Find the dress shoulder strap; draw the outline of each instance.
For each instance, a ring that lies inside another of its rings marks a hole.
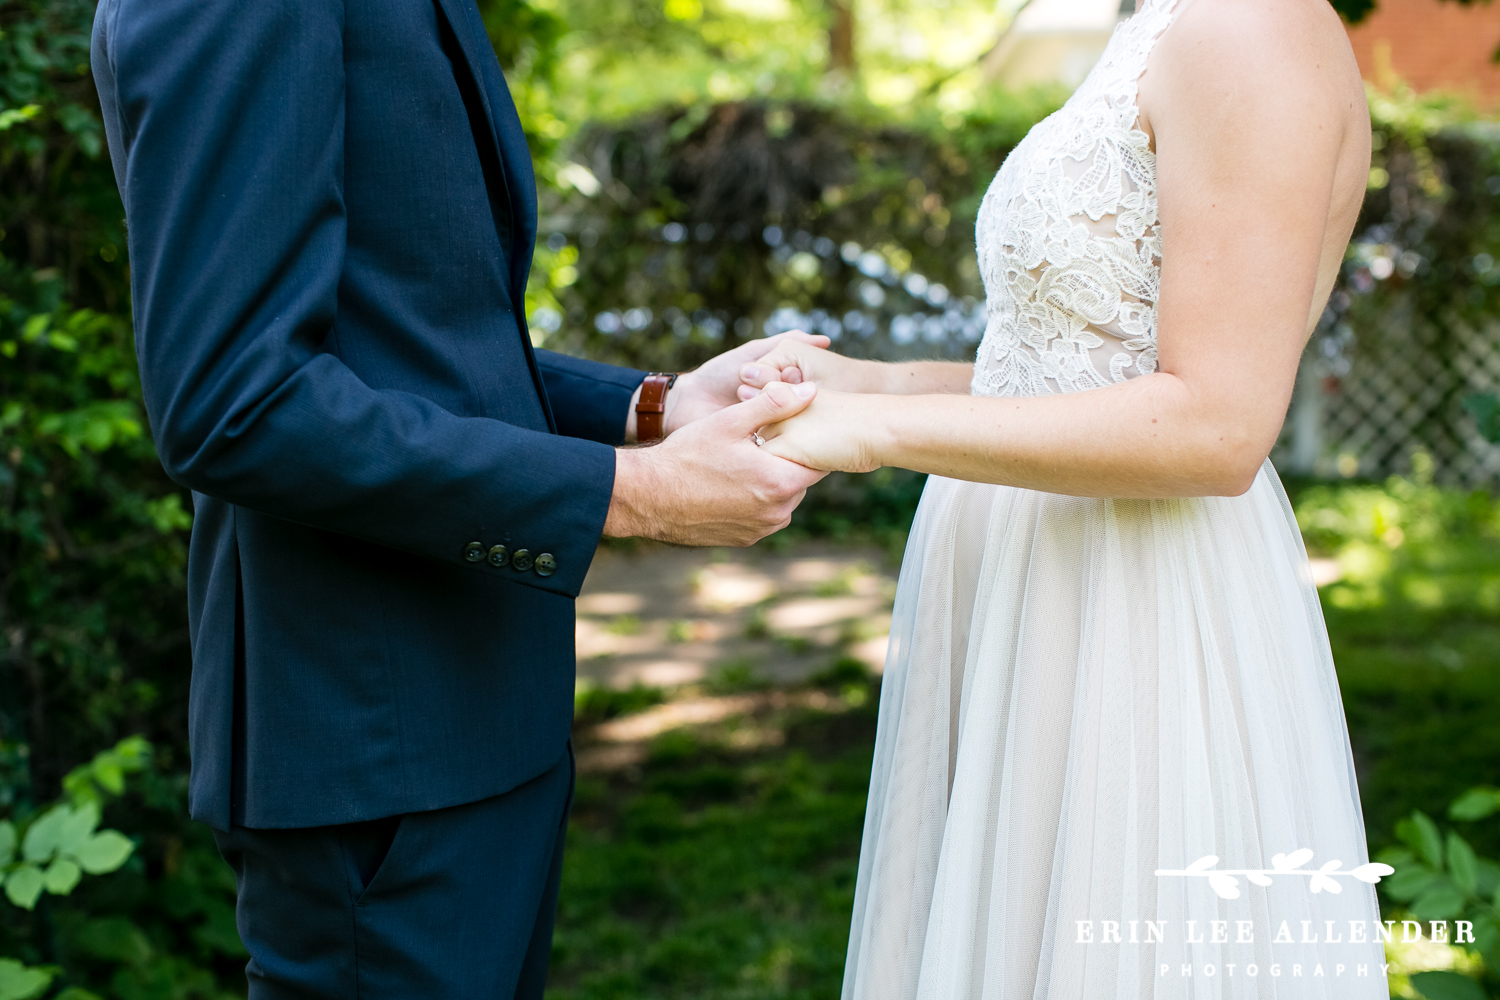
[[[1092,93],[1104,97],[1117,106],[1133,106],[1136,101],[1139,79],[1146,69],[1147,61],[1158,40],[1168,30],[1175,19],[1194,0],[1141,0],[1134,14],[1121,24],[1090,80]]]

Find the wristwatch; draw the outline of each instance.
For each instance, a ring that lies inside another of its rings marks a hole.
[[[675,373],[652,372],[648,374],[642,384],[639,399],[635,408],[637,419],[637,442],[643,444],[660,440],[664,435],[664,418],[667,394],[679,376]]]

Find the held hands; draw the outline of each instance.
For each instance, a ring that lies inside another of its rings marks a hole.
[[[878,390],[878,365],[844,358],[827,351],[827,338],[794,330],[728,351],[680,378],[668,398],[666,437],[657,447],[618,450],[615,486],[603,533],[617,537],[646,537],[684,545],[748,545],[786,526],[807,488],[833,469],[865,471],[879,466],[854,431],[868,416],[858,411],[869,406],[849,393]],[[831,401],[812,409],[824,377],[836,382],[844,392],[823,393]],[[634,440],[633,412],[626,438]],[[758,431],[762,446],[751,438]]]
[[[869,472],[884,464],[879,455],[884,434],[881,407],[882,396],[832,391],[820,387],[814,402],[799,412],[760,430],[763,451],[814,470],[828,471]],[[780,384],[771,381],[756,399],[773,391],[783,391]]]
[[[815,347],[806,338],[810,335],[793,330],[763,354],[742,364],[738,371],[738,394],[740,399],[751,399],[768,384],[779,381],[793,384],[814,380],[826,389],[846,393],[869,393],[885,391],[885,367],[878,363],[849,358],[825,349],[827,341]]]
[[[790,331],[772,337],[751,341],[715,357],[694,370],[679,376],[669,395],[664,429],[667,435],[749,397],[740,395],[742,372],[746,366],[777,350],[794,348],[809,355],[828,352],[829,338],[800,331]],[[632,413],[626,439],[635,440]]]
[[[786,526],[807,488],[825,475],[777,456],[769,447],[758,447],[750,436],[757,430],[805,410],[818,391],[814,383],[776,384],[751,400],[728,406],[685,426],[654,447],[618,450],[614,490],[603,533],[617,537],[645,537],[685,545],[748,545]]]
[[[813,347],[800,338],[789,338],[739,369],[739,398],[750,401],[779,383],[797,385],[810,381],[819,384],[818,396],[808,408],[760,431],[765,451],[814,470],[862,472],[881,467],[874,446],[879,419],[878,405],[867,394],[884,392],[889,366],[845,357],[825,349]]]

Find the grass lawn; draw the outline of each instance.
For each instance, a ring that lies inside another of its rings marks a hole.
[[[876,684],[847,678],[797,691],[750,695],[748,710],[717,725],[673,730],[654,739],[643,761],[602,774],[580,775],[570,833],[549,997],[572,1000],[615,998],[824,998],[837,996],[842,972],[875,726]]]

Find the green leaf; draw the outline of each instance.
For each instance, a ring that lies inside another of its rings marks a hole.
[[[1418,810],[1413,812],[1411,819],[1418,833],[1418,842],[1416,846],[1423,859],[1435,870],[1441,870],[1443,866],[1443,846],[1441,834],[1433,821],[1425,814]]]
[[[51,983],[54,974],[49,971],[23,966],[20,962],[6,958],[0,958],[0,1000],[29,1000],[42,994]]]
[[[1394,831],[1396,837],[1416,855],[1421,855],[1421,836],[1420,831],[1412,819],[1408,817],[1397,821]]]
[[[1477,858],[1476,863],[1477,880],[1476,895],[1484,898],[1490,898],[1500,886],[1500,864],[1484,858]]]
[[[1464,909],[1466,898],[1452,883],[1445,879],[1439,879],[1411,904],[1412,915],[1420,920],[1447,920],[1460,915]]]
[[[134,844],[122,834],[113,830],[105,830],[93,835],[73,852],[74,857],[85,872],[96,875],[114,871],[124,864],[134,849]]]
[[[6,131],[18,124],[35,119],[42,110],[40,105],[33,103],[14,109],[8,109],[0,113],[0,131]]]
[[[1428,888],[1435,876],[1429,869],[1419,865],[1412,865],[1404,868],[1398,868],[1395,874],[1382,880],[1380,887],[1388,897],[1399,902],[1405,902],[1414,899]]]
[[[17,841],[17,835],[14,825],[9,821],[0,821],[0,870],[10,864],[13,858]]]
[[[75,987],[69,987],[56,995],[52,1000],[103,1000],[99,995],[83,988],[74,986]]]
[[[35,342],[47,331],[51,318],[49,314],[37,314],[28,318],[22,328],[22,338],[28,342]]]
[[[115,795],[123,794],[124,788],[124,772],[117,762],[111,761],[102,761],[94,763],[93,770],[93,777],[96,782],[107,791]],[[103,450],[102,446],[95,450]]]
[[[181,494],[171,493],[156,500],[148,501],[145,506],[147,515],[160,533],[168,534],[175,530],[188,530],[192,524],[192,515],[183,509]]]
[[[1449,873],[1456,887],[1466,896],[1474,895],[1477,889],[1478,879],[1477,858],[1472,848],[1463,838],[1453,831],[1449,831],[1447,838],[1447,849]]]
[[[1494,918],[1482,917],[1475,921],[1474,934],[1474,947],[1486,956],[1487,962],[1492,953],[1500,952],[1500,927]]]
[[[15,906],[29,910],[34,907],[44,888],[44,878],[41,869],[31,864],[22,864],[10,873],[5,881],[4,890],[7,897]]]
[[[1463,398],[1462,403],[1475,419],[1481,435],[1490,443],[1500,443],[1500,397],[1493,393],[1476,393]]]
[[[81,878],[81,871],[76,863],[66,858],[59,857],[52,862],[44,873],[45,890],[55,895],[67,895],[76,887]]]
[[[72,945],[81,953],[111,962],[139,966],[150,960],[153,948],[144,933],[129,920],[121,917],[110,917],[88,920],[73,934]]]
[[[1466,791],[1449,806],[1448,818],[1459,821],[1475,821],[1486,818],[1500,810],[1500,789],[1478,787]]]
[[[73,811],[70,806],[63,804],[54,807],[32,822],[25,834],[22,845],[22,852],[25,860],[39,864],[48,860],[56,850],[59,834],[64,823]]]
[[[1411,977],[1411,983],[1421,994],[1424,1000],[1486,1000],[1486,994],[1479,984],[1471,978],[1451,972],[1438,971],[1417,973]]]
[[[133,736],[120,741],[113,749],[100,752],[89,762],[74,768],[63,779],[63,787],[76,806],[100,801],[97,785],[114,795],[124,791],[124,775],[143,770],[149,762],[152,747],[143,737]]]
[[[98,804],[90,802],[71,811],[70,815],[60,824],[57,838],[56,851],[61,854],[74,852],[84,841],[94,833],[100,819],[100,812]]]
[[[69,411],[43,415],[37,420],[36,427],[38,435],[57,438],[58,442],[69,455],[76,459],[84,448],[97,452],[105,451],[117,443],[139,437],[143,430],[136,404],[129,400],[106,400],[93,402]],[[101,781],[99,770],[103,767],[118,771],[119,763],[107,759],[102,763],[96,759],[94,778]]]

